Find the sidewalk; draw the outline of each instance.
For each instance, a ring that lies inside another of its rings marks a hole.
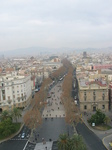
[[[62,92],[59,86],[63,84],[61,83],[57,83],[57,85],[52,88],[50,92],[51,98],[47,98],[46,102],[49,104],[46,104],[46,106],[43,111],[42,116],[44,118],[53,118],[56,117],[54,118],[61,117],[65,117],[65,112],[63,104],[61,104],[61,98],[60,100],[61,92]]]
[[[86,126],[99,137],[102,141],[105,147],[109,150],[110,150],[109,147],[109,142],[112,141],[112,129],[105,131],[101,131],[93,129],[88,123],[87,120],[90,116],[89,114],[85,115],[82,115],[82,119]]]
[[[37,143],[34,150],[52,150],[52,148],[53,142],[44,142],[46,143],[42,142],[44,143]]]

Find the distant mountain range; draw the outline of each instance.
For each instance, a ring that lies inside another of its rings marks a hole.
[[[111,52],[112,54],[112,47],[104,48],[87,48],[83,49],[69,48],[65,47],[59,48],[54,48],[38,47],[30,47],[26,48],[22,48],[13,50],[4,51],[2,52],[1,50],[0,55],[0,56],[4,55],[5,57],[12,56],[20,56],[18,57],[23,56],[35,56],[43,54],[54,54],[65,53],[63,52],[69,53],[73,51],[77,53],[82,53],[83,51],[90,52],[96,52],[94,53],[98,52],[96,53],[102,52],[109,53]]]

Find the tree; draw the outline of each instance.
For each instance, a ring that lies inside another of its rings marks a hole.
[[[68,74],[66,75],[64,80],[63,82],[62,89],[63,91],[61,97],[62,102],[64,105],[66,116],[65,115],[65,120],[67,124],[74,124],[74,120],[76,124],[78,122],[80,121],[79,111],[77,107],[75,105],[73,98],[71,96],[72,87],[73,69],[71,65],[67,62],[68,65],[66,66],[69,66],[68,70]]]
[[[58,144],[58,149],[61,150],[87,150],[86,146],[83,141],[82,136],[78,135],[73,135],[71,138],[69,137],[65,134],[61,134],[59,137]]]
[[[78,135],[73,135],[73,137],[71,139],[70,150],[86,150],[86,146],[83,141],[82,136]]]
[[[100,109],[98,109],[95,114],[91,116],[91,118],[87,121],[92,124],[93,123],[95,123],[95,125],[99,125],[105,122],[104,121],[104,120],[106,116],[103,112],[102,113]]]
[[[69,140],[67,135],[65,134],[60,134],[58,142],[58,149],[61,150],[68,150],[69,146]]]
[[[4,110],[1,115],[1,121],[3,121],[8,118],[10,117],[9,112],[10,111]]]
[[[110,118],[107,116],[105,116],[104,121],[106,124],[106,126],[109,122],[110,124]]]
[[[38,109],[34,108],[33,109],[28,111],[24,116],[24,121],[26,125],[27,126],[31,129],[34,129],[39,126],[42,122],[41,114],[40,113]]]
[[[14,120],[16,120],[17,123],[17,119],[22,116],[21,114],[21,110],[15,107],[14,107],[11,113]]]
[[[8,136],[12,134],[14,131],[15,133],[15,128],[14,124],[13,124],[11,119],[9,118],[7,118],[1,122],[0,125],[0,134],[7,137]]]

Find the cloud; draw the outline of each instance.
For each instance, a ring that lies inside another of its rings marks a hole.
[[[106,1],[104,0],[46,0],[7,0],[1,1],[0,10],[0,41],[2,41],[0,45],[0,50],[14,49],[21,45],[20,47],[34,46],[38,46],[59,47],[77,47],[81,48],[91,46],[89,47],[94,47],[111,46],[112,32],[111,30],[112,26],[112,10],[111,8],[112,4],[111,0]]]

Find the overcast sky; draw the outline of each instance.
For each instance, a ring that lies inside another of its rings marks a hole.
[[[112,46],[112,0],[0,0],[0,51],[6,50],[10,50],[35,46],[38,46],[54,48],[60,47],[81,48],[85,48],[90,47],[97,48],[108,47]]]

